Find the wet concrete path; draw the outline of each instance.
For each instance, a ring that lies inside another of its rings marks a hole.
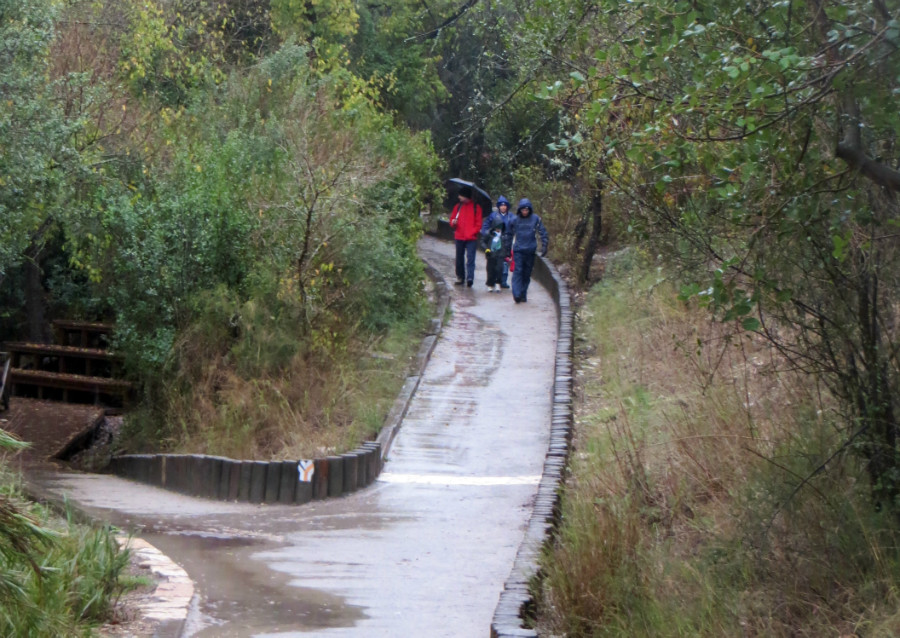
[[[523,534],[547,449],[556,343],[556,313],[548,293],[532,282],[528,304],[515,305],[508,290],[489,294],[484,284],[481,256],[473,289],[452,287],[451,314],[391,449],[385,469],[372,487],[340,498],[297,506],[254,505],[205,501],[107,476],[49,473],[31,477],[46,489],[62,494],[99,518],[133,529],[184,567],[195,583],[197,595],[183,635],[202,637],[287,636],[488,637],[492,615]],[[419,253],[453,281],[453,244],[424,237]]]

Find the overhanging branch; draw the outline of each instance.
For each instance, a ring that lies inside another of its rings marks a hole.
[[[837,143],[836,156],[846,162],[853,168],[871,180],[885,187],[895,191],[900,191],[900,172],[870,158],[863,152],[860,131],[859,105],[854,98],[848,97],[844,102],[844,116],[845,134],[844,139]]]
[[[895,191],[900,191],[900,172],[893,169],[867,156],[858,145],[850,144],[846,139],[838,143],[836,150],[836,156],[844,161],[861,174],[880,185]]]

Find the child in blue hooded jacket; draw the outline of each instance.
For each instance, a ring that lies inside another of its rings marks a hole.
[[[509,202],[504,196],[500,196],[497,201],[495,210],[486,218],[481,228],[481,232],[486,258],[486,285],[494,292],[500,292],[500,288],[509,288],[507,281],[509,270],[508,258],[511,254],[511,244],[510,225],[512,221],[512,216],[509,212]],[[494,247],[499,243],[499,250]]]
[[[510,233],[513,239],[513,253],[515,265],[512,281],[512,290],[514,301],[518,303],[527,302],[527,292],[538,247],[537,237],[540,236],[540,256],[546,256],[549,245],[549,237],[540,217],[533,212],[533,208],[529,199],[523,197],[518,204],[515,215],[510,225]]]

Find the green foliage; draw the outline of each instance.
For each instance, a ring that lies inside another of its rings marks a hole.
[[[352,0],[316,0],[309,2],[298,0],[271,0],[270,4],[273,28],[285,38],[291,38],[310,44],[319,56],[318,61],[322,68],[330,69],[343,64],[345,56],[344,49],[347,43],[357,31],[359,18],[356,5]]]
[[[90,628],[105,621],[108,617],[116,594],[119,590],[119,576],[129,561],[128,551],[120,551],[111,529],[88,529],[67,521],[57,520],[43,509],[22,500],[12,476],[8,474],[5,466],[0,466],[0,634],[7,636],[28,636],[52,638],[63,635],[89,635]],[[7,450],[20,448],[23,444],[0,431],[0,448]]]
[[[236,55],[244,52],[234,46],[229,20],[238,20],[235,9],[227,4],[184,2],[177,0],[171,3],[141,2],[128,3],[121,9],[129,23],[129,29],[119,35],[120,72],[135,95],[151,97],[168,106],[174,106],[186,104],[191,91],[220,82],[224,77],[226,54]],[[248,44],[257,47],[266,34],[258,33]],[[258,23],[261,19],[251,12],[248,16]],[[245,20],[249,14],[238,9]]]
[[[549,6],[538,3],[525,19],[547,34],[536,42],[549,48],[554,34],[566,33],[554,43],[574,62],[543,85],[539,95],[566,111],[564,134],[552,147],[561,162],[603,175],[615,191],[633,202],[629,226],[636,240],[650,240],[690,284],[683,292],[708,306],[722,320],[765,333],[801,366],[816,372],[842,398],[866,439],[857,451],[868,460],[876,500],[894,504],[900,485],[895,468],[900,464],[895,399],[900,383],[900,367],[893,353],[894,333],[879,326],[891,324],[899,288],[893,195],[899,188],[896,133],[900,126],[894,103],[900,75],[900,58],[891,38],[893,18],[879,3],[755,4],[751,11],[742,3],[708,6],[663,0],[638,4],[572,2],[564,24],[550,24]]]
[[[423,202],[433,195],[439,164],[428,136],[401,129],[376,104],[377,86],[347,70],[339,50],[354,37],[356,16],[353,4],[272,5],[280,34],[296,34],[313,44],[274,46],[266,8],[232,0],[226,3],[96,3],[69,5],[60,32],[54,29],[54,3],[0,4],[2,36],[0,80],[8,90],[0,104],[0,210],[7,221],[0,231],[0,298],[11,307],[2,318],[5,333],[17,330],[24,318],[14,308],[39,302],[48,315],[116,320],[115,345],[148,405],[159,405],[163,388],[173,385],[190,394],[194,390],[171,382],[182,365],[208,365],[223,357],[242,374],[272,375],[312,356],[320,364],[398,324],[417,319],[422,309],[422,266],[414,254]],[[174,348],[194,332],[194,322],[225,325],[226,337],[219,348],[199,349],[197,361],[173,356]],[[44,290],[22,294],[26,259],[43,269]]]
[[[502,115],[490,119],[485,128],[484,151],[485,157],[484,181],[491,186],[493,192],[508,189],[510,176],[523,167],[541,167],[541,181],[552,178],[560,182],[560,189],[567,183],[559,178],[568,174],[568,168],[560,165],[548,166],[545,158],[547,145],[551,143],[559,129],[561,112],[550,102],[537,100],[531,92],[522,91],[516,94],[503,108]]]
[[[107,179],[80,208],[70,250],[85,270],[96,273],[95,285],[117,313],[116,343],[130,369],[144,382],[145,399],[171,410],[169,416],[149,407],[139,420],[146,433],[131,432],[132,443],[142,439],[153,446],[194,438],[179,433],[178,418],[187,431],[208,400],[220,401],[217,417],[202,416],[214,431],[244,449],[276,449],[270,425],[280,419],[297,419],[295,401],[271,389],[269,378],[299,367],[304,360],[337,361],[351,344],[420,315],[422,267],[415,254],[421,204],[433,187],[438,164],[427,135],[413,135],[394,126],[371,102],[367,85],[344,70],[318,74],[307,65],[309,48],[288,44],[245,71],[233,72],[216,92],[196,96],[187,107],[163,110],[159,134],[165,162],[145,158],[135,178],[125,183]],[[239,384],[232,373],[254,380],[259,402],[272,408],[266,415],[247,415],[248,397],[237,391],[230,397],[216,395]],[[247,418],[262,418],[262,424],[247,424]],[[222,379],[209,371],[219,367]],[[255,432],[260,441],[246,439]]]
[[[447,91],[437,72],[440,56],[429,41],[414,35],[427,31],[426,20],[427,14],[419,4],[404,0],[387,5],[357,4],[359,26],[349,50],[349,68],[361,77],[366,78],[378,88],[381,100],[387,109],[398,112],[405,122],[421,124],[424,116],[439,102],[448,97]]]
[[[29,249],[35,253],[50,234],[61,212],[60,207],[67,193],[66,175],[74,159],[66,140],[78,123],[67,122],[53,98],[54,84],[50,77],[49,49],[54,35],[55,6],[50,2],[18,2],[14,0],[3,0],[0,4],[0,83],[3,89],[0,99],[0,220],[0,283],[10,270],[24,260]]]
[[[409,259],[419,232],[418,214],[422,199],[434,180],[435,161],[427,137],[416,138],[393,128],[389,119],[377,112],[361,93],[347,92],[342,73],[316,81],[304,75],[283,79],[270,90],[285,97],[267,103],[266,137],[279,141],[273,171],[279,178],[257,202],[261,223],[259,239],[267,243],[258,247],[267,269],[281,273],[285,294],[297,295],[303,307],[301,324],[316,329],[331,324],[340,317],[352,316],[375,329],[385,325],[382,319],[372,320],[373,314],[395,317],[413,305],[418,285],[412,283],[421,272],[417,261]],[[320,109],[319,101],[332,99],[332,90],[341,95],[342,109]]]
[[[281,295],[284,281],[253,276],[247,282],[248,297],[244,302],[227,290],[219,289],[203,294],[194,305],[189,328],[180,333],[168,365],[157,411],[147,406],[128,415],[124,445],[130,449],[175,449],[244,458],[269,459],[307,457],[351,449],[378,431],[405,377],[406,362],[418,344],[423,317],[414,311],[376,335],[360,329],[358,320],[319,326],[306,333],[300,332],[301,305],[297,297]]]
[[[358,94],[349,93],[340,76],[315,80],[303,63],[306,49],[290,45],[265,60],[248,76],[234,75],[216,99],[204,99],[187,109],[169,112],[165,138],[174,150],[164,166],[146,165],[137,184],[105,183],[81,209],[70,250],[87,269],[103,269],[98,279],[111,306],[118,308],[118,346],[141,357],[130,367],[158,371],[176,329],[187,324],[193,296],[220,284],[241,291],[245,299],[256,293],[243,286],[246,280],[278,282],[265,305],[278,316],[278,305],[292,306],[291,294],[302,302],[287,314],[298,320],[298,335],[326,326],[352,306],[352,315],[374,330],[417,305],[419,262],[410,258],[418,232],[418,206],[433,180],[435,161],[426,135],[417,139],[395,129]],[[322,101],[330,101],[334,109],[320,109]],[[343,106],[334,93],[348,96]],[[273,289],[253,284],[254,291]]]
[[[71,229],[70,252],[90,271],[94,271],[95,288],[99,289],[108,306],[117,309],[117,345],[124,353],[131,353],[129,368],[150,373],[159,369],[170,347],[175,328],[183,322],[187,305],[195,292],[222,282],[234,285],[241,281],[248,266],[249,238],[254,218],[241,209],[239,202],[247,166],[241,162],[250,160],[240,148],[241,138],[233,136],[215,147],[212,142],[179,148],[162,174],[155,174],[146,168],[147,178],[139,187],[128,188],[114,182],[93,192],[93,200],[81,207],[77,229]]]
[[[16,596],[4,597],[4,611],[0,616],[0,630],[6,635],[20,635],[53,637],[63,635],[89,635],[90,627],[98,625],[108,619],[118,587],[118,576],[127,564],[128,554],[119,549],[110,529],[90,530],[70,525],[66,532],[57,536],[52,542],[31,554],[4,561],[4,576],[15,582]],[[32,559],[40,564],[37,571],[31,563]]]

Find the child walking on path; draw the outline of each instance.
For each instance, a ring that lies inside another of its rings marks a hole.
[[[487,279],[486,284],[489,288],[488,292],[501,292],[500,283],[502,275],[505,256],[508,251],[503,241],[503,228],[502,224],[496,223],[483,237],[483,242],[485,251]]]
[[[511,254],[511,245],[510,224],[513,216],[509,212],[509,202],[504,196],[500,196],[497,201],[497,208],[485,220],[481,229],[485,250],[487,279],[485,284],[495,292],[500,292],[500,288],[509,288],[507,281],[509,265],[507,260]]]
[[[473,286],[478,235],[482,226],[482,209],[471,199],[472,193],[470,189],[462,188],[458,194],[458,203],[452,208],[449,223],[455,229],[454,236],[456,247],[456,286],[465,284],[469,287]]]
[[[546,256],[549,245],[549,236],[539,216],[533,212],[533,208],[529,199],[523,197],[518,204],[515,216],[510,225],[513,242],[513,253],[515,265],[512,281],[512,290],[514,301],[518,303],[527,302],[527,292],[535,260],[535,256],[538,246],[537,237],[540,236],[541,257]]]

